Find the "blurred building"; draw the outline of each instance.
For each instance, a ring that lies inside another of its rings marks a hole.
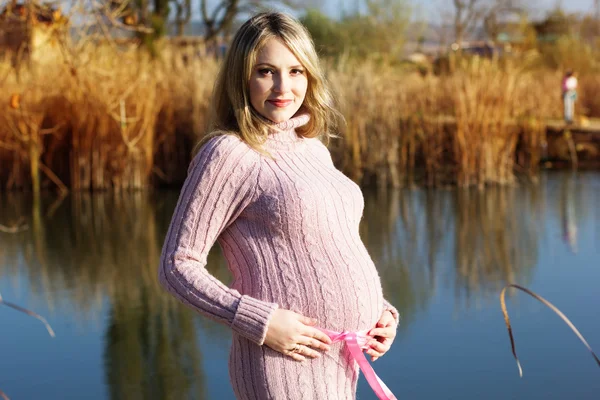
[[[503,51],[506,52],[525,50],[530,47],[535,43],[536,35],[529,19],[526,11],[519,7],[506,6],[497,8],[489,12],[484,19],[483,24],[483,28],[488,40]]]

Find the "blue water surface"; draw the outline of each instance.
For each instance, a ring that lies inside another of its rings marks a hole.
[[[499,304],[499,293],[507,283],[518,283],[549,299],[569,317],[593,347],[600,351],[600,173],[545,173],[537,183],[524,182],[512,187],[481,190],[414,189],[379,193],[365,190],[366,205],[360,233],[380,271],[386,297],[399,309],[403,317],[395,343],[387,355],[374,363],[375,370],[400,399],[597,399],[600,392],[600,368],[569,328],[552,311],[522,292],[508,291],[507,305],[524,374],[520,379]],[[0,197],[0,225],[23,227],[18,233],[0,232],[0,292],[3,299],[45,316],[57,335],[52,339],[40,321],[6,306],[0,307],[1,334],[0,389],[14,399],[233,399],[227,369],[230,330],[194,313],[165,294],[156,282],[158,257],[177,197],[176,191],[145,194],[122,194],[72,195],[60,200],[47,195],[40,207],[34,207],[26,195],[5,194]],[[209,270],[226,283],[231,277],[217,248],[209,256]],[[362,377],[358,388],[358,399],[376,398]]]

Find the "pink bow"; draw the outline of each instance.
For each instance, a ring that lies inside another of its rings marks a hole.
[[[364,374],[367,381],[377,396],[381,400],[398,400],[395,396],[377,375],[363,353],[362,349],[369,349],[368,342],[372,337],[368,335],[368,331],[351,332],[345,331],[341,333],[329,330],[318,328],[329,336],[333,343],[345,341],[351,354],[358,364]]]

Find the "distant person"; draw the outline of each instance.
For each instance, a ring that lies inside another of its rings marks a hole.
[[[563,79],[562,84],[562,93],[564,108],[564,119],[567,124],[573,123],[574,117],[574,109],[575,103],[577,96],[577,90],[578,82],[574,72],[571,70],[567,70]]]
[[[236,398],[247,400],[355,400],[360,365],[379,399],[395,399],[392,393],[377,379],[363,353],[377,359],[388,351],[394,339],[399,318],[398,312],[383,296],[379,274],[358,233],[364,202],[360,188],[333,165],[328,148],[319,140],[331,136],[337,112],[309,33],[295,18],[282,13],[261,13],[251,18],[238,30],[223,60],[213,93],[211,133],[202,141],[190,167],[164,243],[159,270],[160,283],[174,296],[196,311],[230,327],[233,332],[229,364],[230,378]],[[234,279],[231,286],[226,286],[207,270],[207,254],[216,241],[220,244]]]

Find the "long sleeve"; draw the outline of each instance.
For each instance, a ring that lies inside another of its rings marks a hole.
[[[159,269],[159,280],[163,287],[182,302],[204,315],[226,324],[239,334],[259,345],[263,344],[270,316],[279,305],[241,294],[236,290],[229,288],[206,270],[208,252],[219,236],[240,214],[255,195],[260,164],[260,156],[236,137],[225,135],[210,139],[192,161],[175,210],[163,247]]]

